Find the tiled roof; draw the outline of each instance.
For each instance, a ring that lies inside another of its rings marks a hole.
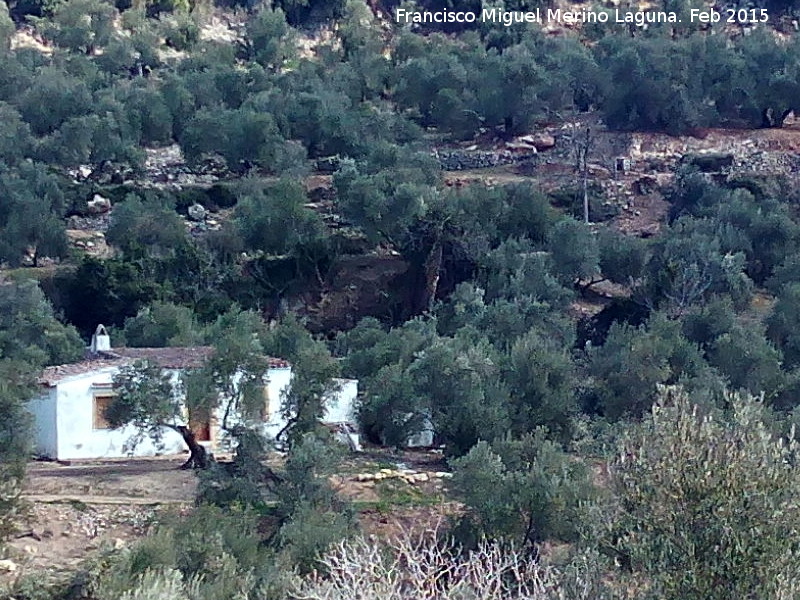
[[[75,363],[48,367],[44,369],[38,380],[40,384],[52,387],[60,381],[71,377],[85,374],[111,367],[119,367],[132,363],[130,359],[90,359]]]
[[[48,367],[43,372],[39,379],[40,384],[52,386],[65,379],[78,375],[82,375],[110,367],[120,367],[131,364],[137,360],[144,360],[155,363],[165,369],[189,369],[201,367],[214,351],[213,347],[206,346],[196,347],[136,348],[115,348],[110,351],[104,351],[77,363]],[[290,368],[288,361],[279,358],[267,357],[268,369]]]
[[[113,348],[112,352],[124,358],[135,360],[145,360],[166,369],[188,369],[201,367],[213,352],[213,348],[209,346],[200,346],[196,347],[176,347],[154,348]]]

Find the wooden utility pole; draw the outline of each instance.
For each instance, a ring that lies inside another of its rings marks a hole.
[[[589,211],[588,180],[588,154],[591,143],[591,130],[587,126],[585,139],[583,147],[584,148],[583,155],[583,179],[582,183],[583,191],[584,221],[587,225],[590,222]]]
[[[593,146],[594,140],[590,127],[586,127],[585,134],[581,139],[573,127],[573,133],[572,140],[576,171],[581,174],[582,180],[583,203],[584,223],[590,223],[589,210],[588,179],[589,177],[588,156]]]

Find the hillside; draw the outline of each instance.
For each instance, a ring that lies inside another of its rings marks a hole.
[[[594,600],[781,600],[798,597],[798,470],[794,437],[800,409],[800,125],[799,4],[762,0],[748,7],[679,0],[658,3],[395,0],[12,0],[0,3],[0,595],[17,600],[310,600],[391,599]],[[118,348],[185,348],[186,369],[144,361],[115,367],[55,391],[42,388],[37,375],[46,367],[106,358],[101,347],[85,348],[102,323]],[[42,439],[64,425],[64,406],[79,406],[66,425],[131,437],[125,444],[78,445],[96,457],[67,464],[30,460],[49,451]],[[620,23],[590,19],[397,21],[397,12],[437,15],[480,14],[483,8],[505,14],[639,15]],[[342,378],[359,381],[354,414],[332,428],[320,424]],[[191,461],[158,456],[167,431],[193,451]],[[366,451],[352,455],[334,441],[357,428]],[[275,440],[263,434],[271,411],[286,422]],[[276,392],[272,356],[289,383]],[[733,15],[731,23],[695,15]]]

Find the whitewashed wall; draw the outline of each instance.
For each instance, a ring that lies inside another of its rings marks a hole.
[[[57,417],[56,388],[45,388],[41,396],[33,399],[29,404],[28,408],[33,417],[34,439],[34,450],[37,455],[45,457],[57,458]]]
[[[62,460],[147,456],[185,452],[186,448],[181,436],[168,428],[163,430],[163,448],[155,445],[148,435],[142,436],[136,445],[131,444],[139,432],[136,427],[130,426],[114,430],[94,429],[94,396],[101,393],[96,386],[111,385],[114,375],[120,370],[116,367],[107,367],[93,372],[64,379],[40,397],[31,401],[28,406],[35,419],[37,453],[42,456]],[[263,426],[264,434],[273,438],[285,427],[286,421],[281,415],[282,396],[291,384],[291,368],[269,369],[267,376],[269,415]],[[325,422],[350,422],[355,424],[354,405],[357,394],[357,380],[338,380],[341,390],[326,402]],[[175,370],[170,372],[176,384],[181,374]],[[221,423],[222,411],[217,411],[217,423]],[[218,440],[218,432],[212,432],[212,439]],[[231,425],[239,419],[232,415]],[[213,446],[214,442],[203,445]]]
[[[137,428],[130,426],[114,430],[94,429],[94,396],[96,392],[93,386],[100,384],[111,384],[119,368],[109,367],[101,370],[63,380],[57,384],[57,454],[54,458],[61,460],[137,456],[152,456],[158,454],[174,454],[186,450],[181,435],[171,430],[165,428],[163,439],[164,446],[163,450],[156,446],[147,435],[131,451],[128,446],[137,433]]]

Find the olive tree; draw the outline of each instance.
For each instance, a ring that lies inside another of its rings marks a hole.
[[[182,468],[205,468],[210,464],[205,448],[198,443],[189,423],[191,418],[209,419],[215,414],[221,414],[220,427],[224,434],[234,434],[234,416],[241,416],[246,418],[259,414],[264,402],[262,388],[268,364],[259,334],[265,326],[257,314],[235,310],[221,316],[210,328],[210,336],[216,340],[214,351],[202,367],[185,372],[177,379],[157,365],[141,361],[122,368],[114,380],[116,395],[107,409],[106,417],[112,427],[118,428],[128,424],[134,424],[139,432],[129,442],[135,444],[146,435],[158,443],[167,428],[180,434],[190,451],[190,456]]]
[[[800,465],[795,458],[800,447],[792,431],[786,438],[774,435],[761,400],[745,395],[731,394],[726,398],[731,408],[728,415],[703,413],[681,387],[663,387],[649,415],[624,437],[620,454],[610,467],[611,485],[617,500],[616,510],[608,521],[611,547],[621,565],[627,566],[633,580],[646,590],[645,598],[693,600],[725,600],[733,598],[793,599],[800,591],[800,550]]]

